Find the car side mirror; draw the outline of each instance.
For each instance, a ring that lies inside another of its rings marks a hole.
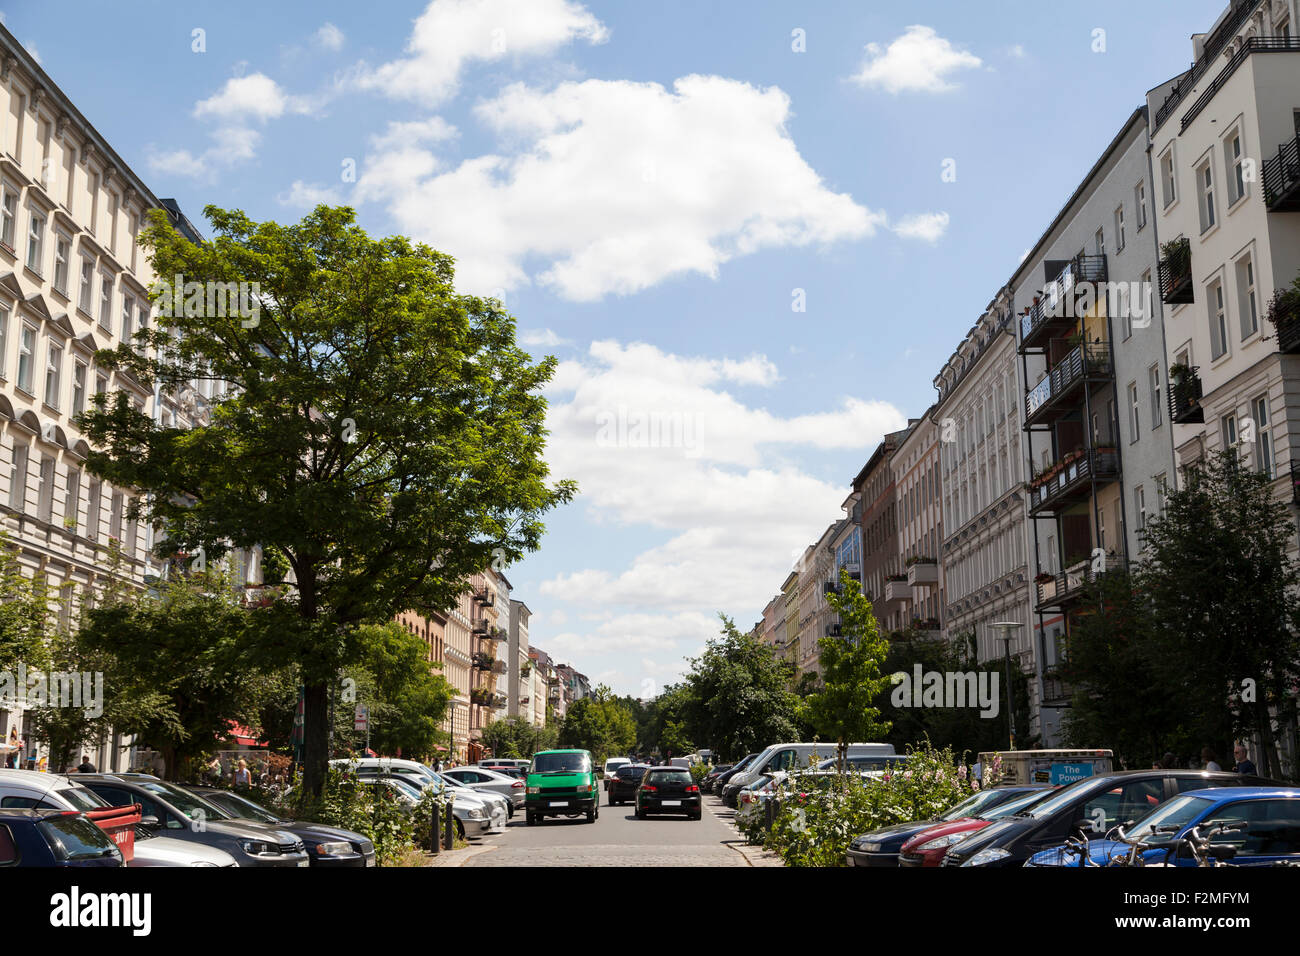
[[[139,825],[151,829],[158,829],[161,825],[159,818],[154,815],[146,815],[141,818]]]

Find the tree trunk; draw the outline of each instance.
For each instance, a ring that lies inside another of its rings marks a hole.
[[[303,786],[306,793],[319,798],[325,781],[328,756],[328,739],[329,733],[328,720],[329,686],[323,682],[305,684],[304,706]]]

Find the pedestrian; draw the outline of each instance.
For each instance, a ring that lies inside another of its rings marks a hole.
[[[982,764],[978,759],[971,768],[971,779],[980,782],[982,785],[982,777],[983,769]]]
[[[1220,771],[1221,767],[1217,762],[1216,755],[1211,747],[1205,746],[1201,753],[1201,758],[1203,765],[1202,769],[1209,771]]]
[[[223,778],[223,774],[222,767],[219,755],[214,755],[206,770],[210,785],[219,785]]]
[[[235,787],[241,789],[249,787],[252,781],[251,774],[244,759],[240,759],[233,775],[233,783]]]
[[[1257,775],[1257,769],[1253,762],[1248,759],[1248,752],[1245,744],[1239,741],[1234,748],[1234,758],[1236,762],[1235,772],[1244,775]]]
[[[1165,752],[1161,761],[1161,769],[1177,769],[1177,758],[1173,752]]]
[[[88,754],[82,754],[81,763],[77,766],[78,773],[88,773],[92,774],[97,772],[95,765],[91,762]]]

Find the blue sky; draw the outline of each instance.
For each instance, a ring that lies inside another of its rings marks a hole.
[[[175,197],[196,221],[204,204],[242,208],[255,218],[293,220],[318,200],[353,204],[371,233],[405,232],[455,255],[465,290],[503,296],[529,347],[562,360],[551,394],[552,467],[583,486],[580,501],[552,517],[543,549],[506,573],[534,614],[532,642],[621,692],[652,695],[715,630],[717,610],[751,625],[801,549],[837,517],[850,480],[881,436],[933,401],[932,377],[1146,92],[1188,65],[1191,35],[1215,21],[1224,0],[1099,0],[1086,6],[1003,0],[923,4],[730,2],[586,3],[576,0],[388,0],[381,3],[128,0],[1,4],[8,27],[158,196]]]

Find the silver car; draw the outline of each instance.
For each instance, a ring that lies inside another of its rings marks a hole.
[[[460,767],[442,771],[442,775],[456,780],[477,791],[488,791],[504,797],[509,801],[509,815],[513,817],[515,809],[522,807],[525,801],[526,782],[515,777],[479,766]]]
[[[453,790],[456,800],[468,799],[481,802],[488,811],[491,828],[504,828],[512,812],[512,806],[510,800],[500,794],[487,790],[476,789],[442,772],[436,775],[444,784]]]

